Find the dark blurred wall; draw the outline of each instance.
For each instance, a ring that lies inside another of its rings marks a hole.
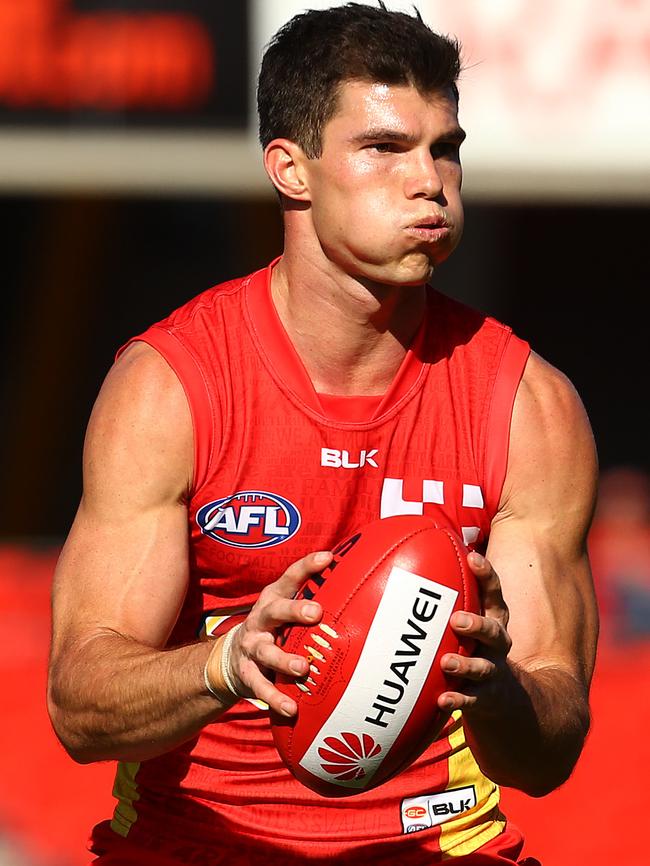
[[[569,375],[584,401],[594,429],[602,468],[626,464],[650,470],[646,397],[650,372],[647,329],[650,316],[650,271],[645,250],[650,236],[650,207],[548,206],[468,208],[465,238],[453,258],[440,270],[440,286],[452,294],[466,298],[513,327],[537,352]]]
[[[281,251],[282,231],[276,200],[243,201],[95,198],[1,199],[4,275],[0,324],[1,355],[0,398],[0,536],[61,538],[68,530],[80,495],[80,465],[84,431],[94,398],[118,346],[192,296],[218,282],[262,266]],[[441,289],[507,322],[542,355],[566,372],[580,391],[594,425],[602,465],[635,464],[649,469],[644,399],[647,390],[646,325],[650,305],[643,245],[650,234],[650,208],[469,205],[465,236],[458,251],[440,270],[436,282]]]

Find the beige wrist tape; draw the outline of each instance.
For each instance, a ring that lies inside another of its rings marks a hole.
[[[242,622],[228,631],[223,640],[221,648],[220,667],[220,674],[222,679],[230,693],[237,697],[243,697],[238,693],[230,673],[230,659],[232,648],[232,643],[236,632],[242,624]],[[217,691],[209,680],[208,669],[208,663],[207,660],[204,669],[204,682],[207,689],[213,696],[221,700],[224,696]]]

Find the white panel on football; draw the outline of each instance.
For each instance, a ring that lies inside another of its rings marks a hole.
[[[395,566],[391,571],[382,597],[375,614],[353,675],[337,705],[300,761],[300,765],[315,776],[343,787],[363,790],[377,770],[406,723],[416,703],[439,647],[458,595],[457,591]],[[339,775],[358,766],[361,777],[351,780],[339,779],[323,767],[331,762],[319,754],[319,748],[333,750],[324,740],[331,737],[345,749],[345,742],[341,740],[343,734],[372,739],[371,747],[364,750],[366,755],[380,746],[373,758],[362,755],[350,759],[348,766],[341,766]]]
[[[464,507],[469,507],[484,508],[484,502],[481,487],[476,485],[463,484],[463,501],[462,503]]]

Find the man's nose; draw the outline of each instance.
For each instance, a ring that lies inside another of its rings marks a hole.
[[[408,198],[425,198],[434,200],[442,193],[443,185],[435,159],[430,151],[415,155],[406,180],[405,191]]]

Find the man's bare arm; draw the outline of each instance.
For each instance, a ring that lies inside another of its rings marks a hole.
[[[463,710],[468,739],[483,771],[495,781],[539,796],[549,792],[568,778],[581,752],[589,725],[589,688],[594,665],[598,623],[586,543],[596,492],[597,464],[592,434],[584,409],[572,386],[560,373],[535,355],[531,357],[517,396],[512,426],[507,477],[499,511],[494,520],[486,560],[474,554],[469,559],[481,586],[484,603],[484,617],[469,615],[468,626],[462,628],[459,614],[451,621],[459,633],[474,635],[480,643],[474,659],[466,660],[451,655],[442,660],[445,667],[456,664],[455,675],[468,677],[468,686],[441,696],[440,704]]]
[[[137,343],[114,366],[102,387],[89,424],[84,452],[84,490],[81,504],[57,566],[53,594],[53,628],[47,702],[55,730],[70,754],[80,762],[111,759],[142,760],[159,755],[197,734],[235,701],[220,677],[220,640],[164,649],[183,603],[188,583],[188,531],[186,502],[192,474],[193,433],[189,409],[182,387],[171,369],[153,348]],[[280,621],[310,621],[291,597],[309,573],[324,567],[317,557],[307,557],[290,567],[278,583],[266,588],[255,607],[253,622],[246,627],[250,668],[258,656],[268,658],[273,626]],[[283,696],[268,683],[263,686],[264,697],[281,713]],[[278,650],[271,662],[286,672],[292,658]],[[207,661],[211,683],[223,698],[216,699],[206,688],[203,673]]]

